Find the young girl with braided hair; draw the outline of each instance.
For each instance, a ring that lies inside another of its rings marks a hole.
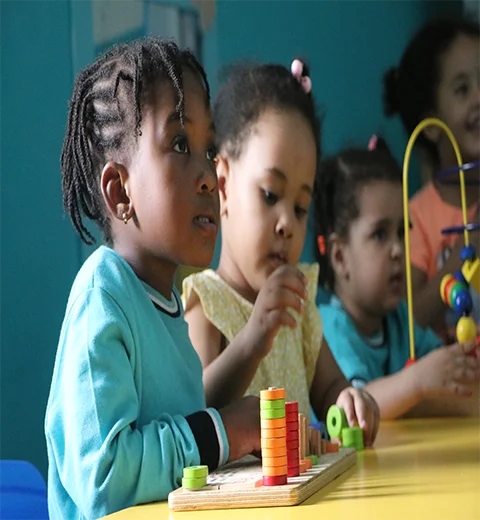
[[[214,160],[216,153],[209,103],[209,87],[203,69],[191,53],[180,49],[172,41],[150,38],[116,46],[80,73],[75,83],[61,159],[64,202],[76,230],[84,241],[91,244],[93,238],[83,223],[83,215],[95,221],[103,232],[105,243],[88,258],[77,275],[70,294],[60,336],[45,422],[49,462],[48,489],[50,519],[94,519],[136,504],[166,499],[169,492],[181,485],[184,466],[208,465],[211,470],[226,462],[260,449],[259,398],[251,396],[220,410],[206,407],[200,361],[190,342],[179,295],[173,285],[176,268],[181,264],[206,267],[212,259],[219,221],[219,202]]]

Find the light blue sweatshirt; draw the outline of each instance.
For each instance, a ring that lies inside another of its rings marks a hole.
[[[113,250],[102,246],[89,257],[79,272],[72,287],[60,336],[45,421],[45,428],[49,462],[48,485],[49,514],[51,519],[93,519],[136,504],[166,499],[169,492],[180,486],[184,466],[206,464],[213,469],[227,460],[229,448],[223,424],[217,410],[206,409],[200,360],[191,344],[178,293],[174,290],[170,301],[138,279],[128,263]]]

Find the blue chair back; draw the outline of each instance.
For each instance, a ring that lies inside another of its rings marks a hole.
[[[26,461],[8,460],[0,460],[0,520],[48,520],[47,491],[45,482],[39,471],[30,463]]]

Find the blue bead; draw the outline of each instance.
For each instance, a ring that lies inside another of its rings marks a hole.
[[[468,285],[468,284],[461,270],[454,272],[454,278],[461,283],[466,285],[467,287]]]
[[[476,251],[474,246],[470,245],[468,246],[464,246],[461,251],[460,256],[460,257],[463,263],[467,260],[471,260],[475,259],[476,255]]]
[[[459,291],[455,298],[453,308],[457,314],[461,316],[466,314],[470,314],[473,308],[473,304],[470,292],[466,289]]]

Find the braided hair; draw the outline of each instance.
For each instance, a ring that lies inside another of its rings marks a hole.
[[[182,68],[187,67],[199,76],[205,88],[206,104],[210,102],[209,86],[204,70],[191,52],[179,49],[173,41],[151,37],[114,46],[78,75],[70,102],[67,126],[61,156],[62,187],[64,209],[69,214],[74,227],[82,240],[90,246],[96,240],[84,225],[83,216],[96,222],[102,232],[107,243],[112,243],[111,228],[100,188],[100,174],[105,163],[111,160],[127,163],[141,134],[142,110],[149,101],[155,87],[165,78],[172,84],[177,100],[176,109],[183,124],[185,102],[184,97]]]
[[[313,206],[315,230],[315,237],[322,237],[324,249],[316,248],[317,259],[320,265],[319,285],[330,291],[334,292],[334,273],[330,260],[330,243],[329,239],[334,233],[343,238],[348,238],[351,223],[360,216],[360,209],[358,201],[358,194],[361,188],[372,182],[379,181],[389,181],[402,184],[402,174],[400,169],[383,139],[379,138],[374,150],[352,148],[342,151],[336,155],[323,160],[319,165],[314,188]]]

